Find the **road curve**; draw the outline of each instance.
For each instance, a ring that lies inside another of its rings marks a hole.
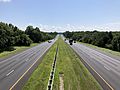
[[[52,40],[52,42],[50,43],[46,42],[39,44],[39,45],[29,49],[22,52],[7,59],[1,61],[0,64],[0,90],[9,90],[18,80],[30,67],[35,61],[36,63],[36,59],[37,61],[39,57],[40,59],[45,52],[46,51],[53,45],[56,40]]]
[[[120,60],[106,54],[98,51],[92,48],[91,48],[79,43],[74,43],[71,47],[75,50],[77,54],[91,66],[92,66],[92,68],[96,71],[98,71],[96,72],[106,80],[104,81],[107,81],[112,87],[112,88],[116,90],[120,90]],[[67,42],[68,44],[68,41]]]

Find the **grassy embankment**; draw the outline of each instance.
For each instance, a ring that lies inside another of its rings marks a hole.
[[[15,50],[11,51],[4,51],[0,53],[0,58],[2,58],[5,57],[3,58],[8,57],[15,54],[23,51],[30,48],[38,45],[40,43],[33,43],[29,46],[14,46]]]
[[[115,51],[105,48],[100,47],[90,44],[79,42],[80,43],[92,48],[103,52],[107,54],[112,55],[119,56],[120,58],[120,52]]]
[[[41,63],[38,67],[33,73],[28,81],[24,87],[23,90],[46,90],[50,73],[50,71],[52,67],[51,65],[52,65],[55,53],[56,47],[57,47],[57,43],[59,43],[59,48],[57,60],[57,65],[55,75],[53,90],[59,90],[59,73],[63,73],[64,75],[63,79],[64,81],[64,90],[100,90],[101,88],[94,78],[93,77],[81,62],[79,58],[78,58],[70,47],[66,44],[64,42],[60,37],[57,42],[53,45],[47,54],[46,54]]]

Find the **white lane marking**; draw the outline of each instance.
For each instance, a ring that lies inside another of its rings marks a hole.
[[[15,71],[13,70],[12,70],[7,74],[5,75],[8,76]]]
[[[103,67],[106,68],[109,72],[110,70],[111,69],[105,66]]]

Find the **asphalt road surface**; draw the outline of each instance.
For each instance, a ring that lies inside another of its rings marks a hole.
[[[40,58],[45,52],[46,51],[49,49],[56,40],[52,40],[52,42],[50,43],[46,42],[39,44],[39,45],[29,49],[22,52],[7,59],[0,61],[0,90],[9,90],[12,85],[24,74],[33,63],[37,61],[35,60],[39,60],[37,59]]]
[[[120,90],[120,60],[119,58],[117,59],[111,56],[109,56],[106,54],[98,51],[92,48],[91,48],[79,43],[73,43],[73,45],[71,45],[71,46],[83,60],[84,60],[91,66],[96,70],[94,71],[98,71],[96,72],[101,75],[113,88],[113,89],[118,90]],[[68,44],[68,41],[67,42]]]

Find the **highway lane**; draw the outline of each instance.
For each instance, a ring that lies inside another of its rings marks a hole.
[[[97,51],[91,48],[79,43],[74,43],[71,47],[77,52],[80,57],[84,60],[96,70],[94,71],[97,71],[110,85],[116,90],[120,90],[120,60],[107,55],[107,54]],[[68,44],[68,41],[67,42]]]
[[[0,90],[9,90],[10,87],[24,74],[22,73],[25,73],[32,64],[45,53],[46,50],[52,46],[57,39],[53,40],[52,39],[52,43],[45,42],[40,44],[39,45],[29,49],[22,52],[7,59],[1,61],[0,64]]]

